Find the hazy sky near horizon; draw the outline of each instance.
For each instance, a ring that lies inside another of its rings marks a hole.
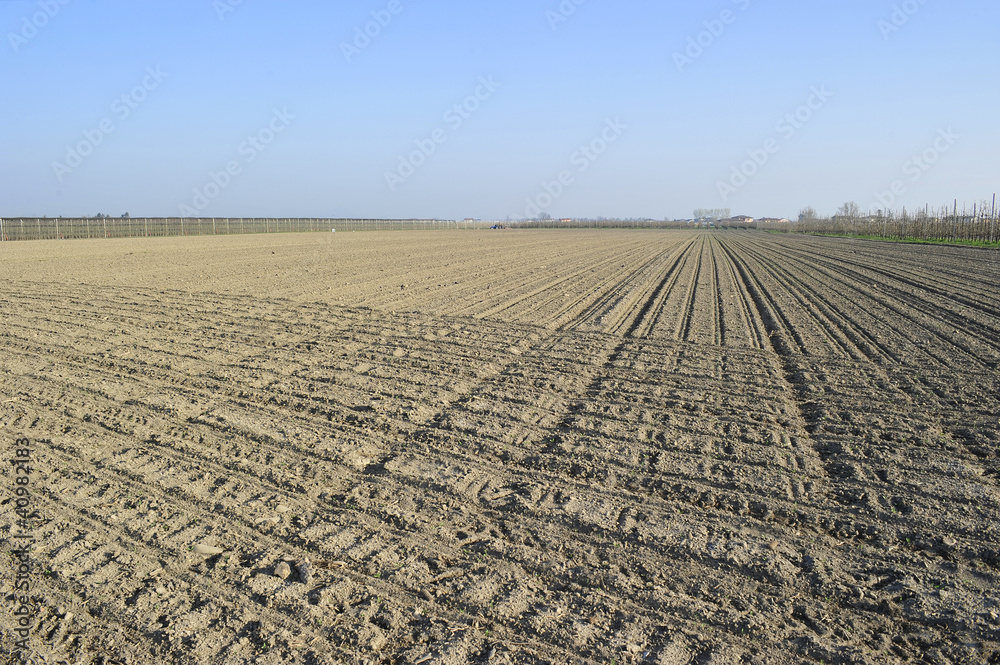
[[[1000,5],[993,0],[843,0],[839,2],[728,0],[677,2],[582,0],[279,2],[272,0],[2,0],[0,4],[0,76],[5,96],[0,112],[0,215],[263,216],[496,218],[536,216],[689,218],[695,208],[731,208],[734,214],[793,216],[807,204],[827,214],[849,199],[867,208],[969,203],[991,196],[1000,185],[998,110],[1000,106]]]

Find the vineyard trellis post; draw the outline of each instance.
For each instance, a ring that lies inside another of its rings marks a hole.
[[[993,197],[993,201],[991,209],[990,224],[990,233],[989,240],[991,243],[996,242],[995,228],[997,220],[996,209],[996,194],[994,193]]]
[[[959,227],[958,222],[959,218],[957,214],[957,200],[956,198],[955,208],[953,218],[953,239],[959,239]],[[963,206],[963,222],[966,215],[966,208],[964,203]]]
[[[979,216],[981,214],[985,214],[985,211],[983,207],[979,207],[978,202],[974,204],[972,235],[976,235],[977,231]]]

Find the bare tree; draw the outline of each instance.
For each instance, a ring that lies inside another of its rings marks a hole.
[[[694,209],[694,219],[700,219],[719,220],[729,218],[731,211],[730,209]]]
[[[798,218],[798,222],[805,222],[814,220],[818,219],[818,214],[813,206],[808,206],[802,209],[801,208]]]
[[[857,219],[862,216],[860,206],[854,201],[844,203],[838,210],[836,215],[850,219]]]

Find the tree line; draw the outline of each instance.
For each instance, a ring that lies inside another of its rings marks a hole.
[[[928,206],[915,210],[878,210],[873,213],[861,210],[860,206],[854,201],[844,203],[832,217],[821,217],[813,207],[805,207],[800,212],[797,223],[792,226],[791,231],[805,233],[839,235],[898,240],[940,242],[968,242],[988,244],[1000,243],[1000,215],[994,194],[993,199],[976,202],[970,207],[966,205],[960,210],[956,199],[952,205],[933,209]]]

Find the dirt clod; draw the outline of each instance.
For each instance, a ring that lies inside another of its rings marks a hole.
[[[283,580],[287,579],[291,573],[291,568],[287,562],[281,561],[275,566],[273,574],[277,577]]]

